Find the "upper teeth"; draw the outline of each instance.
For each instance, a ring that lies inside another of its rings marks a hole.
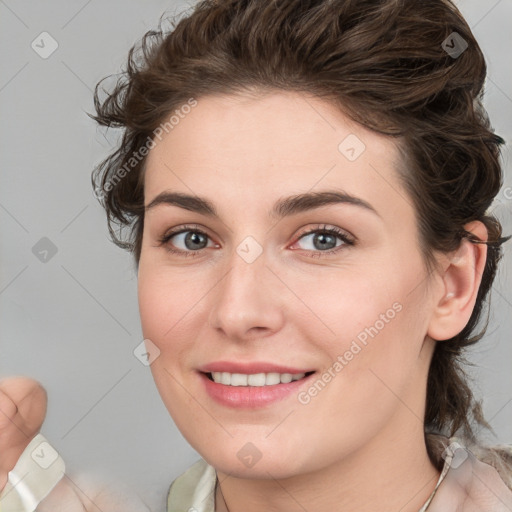
[[[304,377],[305,373],[294,374],[286,373],[281,374],[277,373],[239,374],[241,373],[215,372],[211,373],[214,382],[232,386],[259,386],[274,385],[282,383],[288,383],[292,381],[298,380]]]

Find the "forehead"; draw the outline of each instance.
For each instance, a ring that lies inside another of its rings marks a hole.
[[[333,105],[310,95],[288,91],[262,94],[211,95],[199,98],[195,106],[167,131],[150,151],[146,162],[145,195],[146,204],[163,190],[175,190],[210,197],[234,206],[238,203],[246,209],[270,201],[282,195],[335,187],[373,202],[381,203],[391,199],[396,204],[396,199],[404,196],[396,172],[399,154],[395,141],[366,129],[348,118]]]

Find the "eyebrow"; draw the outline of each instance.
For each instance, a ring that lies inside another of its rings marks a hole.
[[[348,204],[356,206],[371,212],[380,217],[380,215],[371,204],[360,198],[351,195],[342,191],[329,190],[325,191],[304,193],[279,199],[274,205],[272,209],[269,213],[270,217],[279,219],[299,213],[307,211],[324,206],[334,204]],[[165,191],[156,196],[144,209],[147,211],[161,204],[177,206],[184,209],[211,217],[219,217],[217,210],[214,204],[205,198],[178,192],[173,192]]]

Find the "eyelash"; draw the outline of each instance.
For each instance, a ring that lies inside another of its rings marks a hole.
[[[305,251],[313,257],[322,257],[336,253],[343,249],[346,246],[351,246],[355,245],[355,240],[346,233],[335,227],[328,227],[324,225],[324,227],[315,228],[303,233],[299,236],[294,244],[306,236],[314,233],[331,234],[336,236],[342,240],[343,244],[332,249],[324,251]],[[184,225],[177,229],[167,233],[160,238],[159,239],[159,246],[165,246],[166,250],[171,253],[186,257],[197,257],[205,248],[194,251],[191,250],[187,251],[173,249],[169,243],[170,240],[176,235],[190,231],[196,233],[209,237],[207,233],[195,226],[191,225]]]

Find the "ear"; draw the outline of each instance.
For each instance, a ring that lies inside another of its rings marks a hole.
[[[468,322],[473,311],[486,262],[487,252],[487,244],[473,243],[464,237],[457,250],[452,253],[447,259],[448,264],[441,276],[443,286],[440,287],[427,333],[433,340],[444,340],[452,338],[462,331]],[[487,241],[488,237],[487,229],[481,221],[473,221],[463,227],[482,241]]]

